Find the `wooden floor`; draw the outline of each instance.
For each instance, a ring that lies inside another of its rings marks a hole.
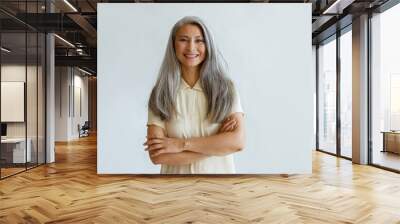
[[[26,167],[25,168],[25,164],[18,164],[18,167],[5,167],[7,168],[2,167],[1,170],[1,178],[5,178],[9,176],[14,175],[18,173],[26,171],[28,169],[32,169],[38,166],[37,165],[36,163],[27,163]]]
[[[114,176],[97,176],[96,171],[96,138],[90,137],[83,140],[64,144],[57,144],[55,164],[42,166],[0,181],[0,223],[180,223],[362,223],[381,224],[400,223],[400,175],[369,166],[352,165],[350,161],[336,158],[316,151],[313,156],[313,175],[244,175],[233,177],[199,176],[187,177],[164,177],[124,175]]]
[[[390,152],[382,152],[378,150],[375,150],[373,156],[373,163],[379,165],[386,167],[392,168],[393,169],[400,170],[400,154],[398,154]]]
[[[1,168],[1,176],[2,178],[18,173],[26,170],[25,166],[24,168]]]

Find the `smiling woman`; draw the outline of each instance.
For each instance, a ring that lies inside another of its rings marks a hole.
[[[181,68],[184,69],[190,68],[194,69],[195,68],[204,61],[206,52],[203,35],[201,30],[198,26],[191,24],[186,24],[179,29],[176,34],[175,47],[176,56],[181,64]]]
[[[144,144],[149,152],[150,159],[155,164],[161,164],[161,174],[205,174],[212,173],[227,174],[236,173],[232,154],[243,149],[245,140],[244,121],[243,111],[240,102],[239,96],[232,82],[227,76],[222,63],[222,57],[216,49],[211,33],[202,20],[197,17],[184,17],[175,24],[171,31],[165,56],[159,72],[158,79],[151,93],[149,104],[147,130],[147,140]]]

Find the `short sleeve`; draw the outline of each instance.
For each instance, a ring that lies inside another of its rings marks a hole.
[[[235,87],[235,92],[234,101],[232,107],[231,113],[235,113],[239,112],[244,113],[240,100],[240,97],[238,92],[236,88]]]
[[[164,129],[165,129],[165,122],[161,120],[161,118],[153,113],[151,109],[148,109],[148,120],[147,125],[155,125],[160,127]]]

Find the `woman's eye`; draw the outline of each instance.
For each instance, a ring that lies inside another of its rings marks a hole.
[[[205,41],[201,39],[197,40],[196,41],[196,42],[201,43],[203,43]]]

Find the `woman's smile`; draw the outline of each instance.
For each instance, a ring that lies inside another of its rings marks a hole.
[[[194,59],[198,57],[199,55],[200,54],[187,53],[189,54],[184,54],[185,58],[192,59]]]

